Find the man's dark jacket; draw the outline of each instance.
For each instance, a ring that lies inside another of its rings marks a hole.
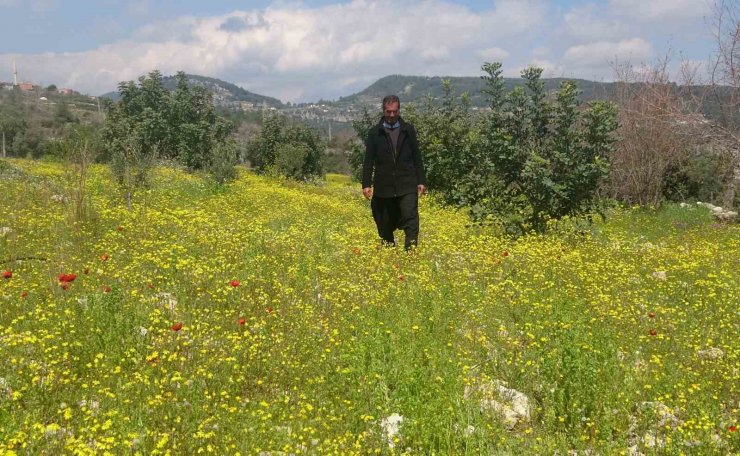
[[[366,144],[366,149],[363,166],[362,181],[362,188],[370,187],[372,182],[374,196],[385,198],[394,197],[417,192],[417,185],[426,185],[426,178],[421,156],[418,145],[415,127],[399,117],[401,131],[398,140],[398,153],[394,154],[392,142],[390,137],[383,127],[383,119],[376,125],[369,129]]]

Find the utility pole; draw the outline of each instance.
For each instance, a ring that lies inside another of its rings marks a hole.
[[[2,158],[6,158],[6,154],[5,139],[5,133],[3,129],[2,134]]]

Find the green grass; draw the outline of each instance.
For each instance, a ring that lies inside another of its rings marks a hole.
[[[315,454],[566,454],[571,450],[620,455],[632,447],[646,454],[730,454],[738,452],[738,370],[739,226],[714,224],[706,211],[667,206],[659,210],[616,210],[586,233],[568,229],[512,240],[468,224],[463,214],[421,199],[422,245],[411,255],[400,249],[378,249],[368,205],[357,187],[333,175],[323,187],[263,178],[243,171],[237,181],[222,188],[176,170],[158,169],[151,189],[137,193],[133,210],[127,211],[105,168],[95,168],[88,183],[89,220],[75,221],[73,204],[52,202],[53,194],[71,194],[69,172],[59,164],[16,160],[1,163],[0,178],[5,194],[0,205],[0,259],[13,276],[0,285],[0,409],[0,453],[257,454],[261,452]],[[490,407],[492,399],[506,407],[507,399],[496,392],[497,380],[528,397],[531,416],[512,425]],[[391,447],[380,423],[395,412],[404,418]],[[64,290],[56,277],[61,273],[76,273],[77,279]]]

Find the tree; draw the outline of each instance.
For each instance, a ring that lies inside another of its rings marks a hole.
[[[140,77],[137,84],[132,81],[119,83],[120,101],[106,105],[107,115],[103,135],[104,141],[112,167],[130,202],[133,189],[147,181],[149,169],[157,159],[161,157],[173,159],[194,170],[219,170],[218,180],[233,173],[226,172],[225,168],[235,164],[236,158],[232,145],[225,145],[233,129],[233,124],[215,114],[212,96],[204,87],[191,88],[184,73],[178,71],[176,88],[172,94],[165,88],[161,74],[155,70],[148,75]],[[229,161],[216,164],[214,160]]]
[[[356,136],[356,139],[350,143],[348,155],[348,160],[352,173],[352,177],[355,181],[360,182],[362,177],[362,169],[365,151],[365,145],[370,128],[378,122],[382,114],[380,112],[372,114],[366,107],[360,117],[352,121],[352,126]]]
[[[731,183],[726,188],[723,204],[728,205],[736,204],[739,197],[740,179],[740,137],[740,2],[733,0],[719,0],[714,5],[714,35],[717,46],[716,60],[712,73],[712,84],[714,95],[721,112],[720,124],[724,129],[726,135],[732,138],[734,152],[732,157],[731,168]]]
[[[520,73],[526,85],[505,91],[500,62],[482,65],[490,110],[482,114],[471,113],[467,96],[454,97],[449,80],[444,82],[441,100],[428,99],[420,105],[407,108],[405,114],[417,128],[420,149],[424,158],[430,190],[440,195],[445,203],[467,208],[473,220],[483,222],[497,216],[511,234],[520,234],[531,230],[546,231],[548,220],[587,213],[594,209],[599,184],[608,175],[608,158],[614,142],[614,132],[617,127],[616,106],[605,102],[595,102],[584,108],[578,104],[578,88],[574,82],[564,81],[553,97],[546,92],[540,68],[529,67]]]
[[[288,125],[285,118],[265,110],[263,116],[262,127],[259,133],[246,145],[246,157],[258,172],[272,172],[287,177],[304,180],[322,176],[323,170],[321,157],[325,146],[317,132],[302,124]]]
[[[28,126],[26,115],[19,107],[12,103],[4,103],[0,105],[0,152],[4,158],[9,151],[13,155],[19,155],[13,150],[12,145],[14,144],[16,136],[23,134],[26,130]]]
[[[493,188],[505,190],[501,198],[489,198],[490,209],[517,225],[519,231],[533,230],[541,232],[546,229],[548,220],[570,215],[584,214],[592,210],[599,184],[608,174],[608,158],[615,140],[614,133],[618,125],[616,107],[611,103],[598,101],[583,109],[579,107],[577,85],[571,81],[562,82],[553,101],[549,100],[541,80],[542,69],[529,67],[520,73],[526,82],[524,88],[517,87],[504,96],[499,64],[485,64],[482,68],[486,73],[487,91],[492,109],[486,130],[487,155],[491,162],[493,172],[499,180]]]

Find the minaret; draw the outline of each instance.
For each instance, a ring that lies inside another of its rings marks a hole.
[[[17,86],[18,84],[18,79],[17,68],[15,58],[13,60],[13,68],[14,82],[14,86]]]

